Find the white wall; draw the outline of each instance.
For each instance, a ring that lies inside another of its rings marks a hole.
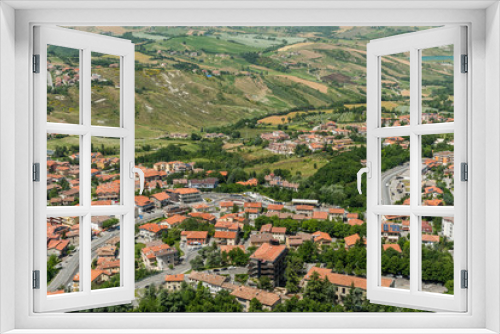
[[[4,3],[0,3],[0,119],[0,224],[2,224],[2,232],[0,236],[0,258],[5,260],[0,262],[0,313],[0,333],[14,328],[14,307],[11,303],[14,299],[14,256],[4,259],[3,254],[13,254],[14,246],[13,242],[15,216],[14,215],[14,198],[13,194],[15,190],[14,164],[15,160],[13,141],[15,135],[14,128],[14,112],[15,48],[15,11],[9,6]]]
[[[486,85],[487,89],[486,108],[486,136],[487,140],[485,154],[486,158],[485,171],[487,177],[486,188],[486,219],[491,220],[493,224],[488,224],[489,228],[485,235],[485,241],[491,254],[486,254],[486,305],[490,306],[486,308],[486,327],[495,332],[500,332],[500,287],[487,278],[500,276],[500,249],[499,245],[500,235],[499,221],[500,213],[500,175],[499,171],[500,161],[500,133],[499,129],[500,123],[500,66],[499,62],[500,52],[500,8],[498,2],[487,9],[486,18]]]

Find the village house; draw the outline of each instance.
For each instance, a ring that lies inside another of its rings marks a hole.
[[[119,180],[115,181],[114,181],[98,185],[96,190],[97,198],[97,199],[102,200],[106,200],[119,201],[120,195],[120,184]]]
[[[223,220],[218,220],[216,224],[215,225],[215,231],[226,231],[239,232],[239,224],[235,222],[231,222]]]
[[[427,245],[432,245],[438,243],[439,243],[440,238],[438,235],[434,235],[422,234],[422,244]]]
[[[347,250],[350,249],[355,246],[357,242],[361,240],[361,237],[357,233],[355,234],[350,236],[344,237],[345,247]],[[367,245],[366,244],[366,240],[364,237],[362,240],[363,244]]]
[[[238,242],[238,234],[237,232],[223,231],[215,231],[214,236],[213,235],[214,240],[217,244],[230,245],[236,245]]]
[[[338,298],[340,304],[342,304],[345,297],[349,294],[352,287],[362,290],[364,296],[366,296],[367,284],[366,278],[335,273],[332,272],[331,269],[324,268],[312,267],[306,275],[301,283],[302,286],[306,287],[312,276],[314,272],[318,273],[320,279],[324,280],[325,278],[337,288],[336,294]],[[391,279],[387,278],[381,278],[381,287],[394,287],[395,281]]]
[[[66,239],[62,239],[58,240],[52,240],[48,243],[47,248],[47,256],[49,257],[52,255],[59,257],[66,255],[69,244],[70,241]]]
[[[202,200],[200,191],[198,189],[190,188],[179,188],[175,189],[168,189],[167,191],[172,201],[177,202],[182,205],[197,202],[201,202]]]
[[[320,220],[321,221],[328,220],[328,212],[318,211],[314,211],[312,215],[312,219]]]
[[[268,212],[281,212],[282,209],[283,211],[284,205],[278,204],[277,204],[269,204],[267,208]]]
[[[454,217],[443,217],[442,222],[442,228],[443,236],[447,238],[448,238],[449,241],[453,241],[454,239],[454,235],[453,231],[454,225]]]
[[[142,255],[142,259],[147,269],[152,270],[157,270],[161,271],[167,269],[171,265],[176,265],[179,261],[179,255],[177,249],[168,245],[163,243],[161,240],[159,240],[152,242],[148,243],[141,251]]]
[[[217,187],[219,180],[216,178],[208,178],[204,179],[194,179],[188,180],[188,187],[190,188],[203,189],[214,189]]]
[[[307,216],[307,217],[311,217],[314,211],[314,206],[308,205],[298,205],[295,207],[297,215],[298,214],[301,214]]]
[[[200,203],[202,204],[197,204],[192,206],[193,212],[200,213],[209,212],[211,207],[208,205],[204,203]]]
[[[212,294],[215,294],[222,290],[222,286],[224,282],[228,279],[227,277],[213,274],[208,274],[202,272],[192,271],[189,275],[189,281],[192,285],[196,287],[196,286],[200,281],[204,287],[209,289]]]
[[[223,213],[230,211],[232,211],[233,205],[234,207],[234,202],[230,201],[221,201],[220,204],[220,212]]]
[[[272,281],[275,287],[280,286],[285,283],[284,277],[284,273],[286,266],[285,260],[287,252],[287,249],[285,245],[279,245],[268,243],[263,243],[250,257],[250,262],[248,266],[248,272],[251,277],[259,279],[261,277],[266,276]]]
[[[207,222],[212,224],[215,223],[216,219],[217,218],[213,215],[208,213],[196,212],[193,212],[189,213],[189,216],[193,218],[198,218],[206,221]]]
[[[153,240],[161,237],[164,230],[168,229],[168,226],[161,225],[153,223],[148,223],[143,225],[139,226],[139,235],[144,239],[147,241],[153,241]]]
[[[219,245],[219,246],[221,253],[225,252],[228,253],[235,249],[241,249],[244,253],[245,251],[245,246],[243,245]]]
[[[382,237],[387,241],[391,243],[397,243],[401,234],[401,229],[402,231],[401,225],[395,224],[390,224],[386,222],[387,223],[382,223],[381,230]]]
[[[181,242],[185,243],[188,245],[203,245],[208,243],[208,231],[182,231],[181,234]]]
[[[261,233],[257,234],[252,234],[250,237],[250,241],[249,246],[252,247],[257,247],[262,245],[263,244],[271,242],[271,240],[274,240],[273,235],[269,233]]]
[[[287,248],[296,249],[306,241],[312,241],[313,239],[312,235],[308,233],[300,232],[293,236],[288,236],[286,239],[286,244]]]
[[[364,224],[364,221],[359,219],[353,218],[348,220],[348,224],[351,226],[360,226]]]
[[[332,241],[332,239],[329,234],[325,232],[317,231],[311,235],[313,239],[314,243],[318,244],[319,246],[326,245],[330,244]]]
[[[154,204],[149,198],[145,196],[139,195],[140,196],[135,196],[135,204],[138,209],[139,214],[144,213],[148,213],[154,210],[155,205]]]
[[[337,219],[341,219],[343,220],[345,216],[345,210],[340,208],[332,208],[328,210],[328,218],[331,220]]]
[[[176,214],[160,222],[160,225],[163,225],[168,227],[169,228],[175,227],[176,226],[183,222],[184,220],[188,219],[188,217],[181,215]]]
[[[166,206],[169,202],[169,200],[170,196],[164,192],[159,192],[161,193],[154,194],[150,197],[153,203],[156,208],[162,208]]]
[[[231,292],[231,295],[236,297],[236,299],[243,307],[244,312],[248,312],[250,305],[250,301],[254,298],[258,300],[262,305],[264,310],[271,311],[276,305],[280,303],[281,299],[279,295],[274,293],[259,289],[253,288],[246,286],[239,286]]]
[[[182,283],[185,282],[184,275],[185,274],[178,274],[174,275],[166,275],[165,278],[164,288],[168,291],[173,292],[178,291],[182,288]]]
[[[383,250],[386,251],[389,249],[392,249],[399,253],[403,252],[402,251],[400,246],[398,245],[400,244],[383,244],[382,247],[383,245]]]

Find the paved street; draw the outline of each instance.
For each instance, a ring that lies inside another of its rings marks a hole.
[[[48,291],[53,291],[57,290],[62,286],[66,286],[71,283],[74,276],[79,270],[79,251],[74,251],[73,253],[65,258],[62,263],[63,267],[56,277],[51,281],[48,287]],[[105,242],[114,237],[119,235],[120,231],[116,230],[111,232],[104,232],[102,236],[93,240],[92,241],[92,258],[96,258],[96,250],[106,243]]]
[[[400,165],[383,173],[381,178],[382,196],[382,204],[385,205],[392,205],[390,191],[390,187],[389,185],[392,179],[396,177],[399,174],[404,172],[409,169],[409,163],[405,163],[405,164]],[[376,177],[374,173],[372,177]]]

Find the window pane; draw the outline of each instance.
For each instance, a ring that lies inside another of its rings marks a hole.
[[[92,117],[91,124],[99,126],[109,126],[116,127],[120,126],[120,63],[120,58],[117,56],[101,54],[102,53],[92,52],[91,79],[91,101]]]
[[[409,109],[410,101],[410,57],[409,52],[400,53],[381,57],[381,127],[394,126],[400,126],[409,125],[410,121]]]
[[[92,188],[92,205],[111,205],[120,203],[120,139],[116,138],[92,137],[91,142],[92,146],[91,150],[92,154],[91,160],[92,166],[91,170]]]
[[[381,276],[381,286],[410,290],[410,249],[409,234],[410,218],[407,216],[391,215],[382,216],[381,227]]]
[[[453,294],[454,284],[454,247],[453,240],[443,234],[446,223],[453,225],[453,217],[421,217],[422,240],[422,277],[421,290],[429,292],[440,293]],[[453,233],[451,229],[451,237]]]
[[[421,136],[422,146],[422,158],[423,162],[422,171],[422,205],[429,206],[453,206],[454,202],[454,134],[443,134],[441,135],[425,135]]]
[[[116,287],[120,287],[120,236],[121,216],[92,216],[92,232],[91,236],[92,242],[91,287],[92,290]]]
[[[79,272],[80,260],[79,251],[80,217],[47,217],[47,295],[55,295],[65,293],[78,292],[78,280],[78,276],[75,282],[75,275]]]
[[[389,137],[381,139],[381,205],[409,205],[410,197],[410,156],[409,137]]]
[[[80,92],[79,87],[80,77],[79,67],[80,55],[80,50],[57,46],[47,45],[47,122],[76,124],[80,124],[80,116],[79,112],[80,106]]]
[[[434,123],[453,122],[454,114],[454,56],[453,45],[425,49],[421,50],[422,78],[422,124]]]
[[[80,170],[79,160],[80,148],[80,137],[76,135],[66,135],[50,133],[47,136],[47,206],[74,206],[79,204],[80,194],[80,186],[79,182]]]

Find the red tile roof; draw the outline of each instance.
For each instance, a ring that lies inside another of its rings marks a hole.
[[[303,211],[313,211],[314,209],[314,207],[309,205],[297,205],[296,208],[296,210]]]
[[[166,275],[165,278],[165,282],[183,282],[184,280],[184,274],[177,274],[175,275]]]
[[[245,202],[244,204],[244,208],[262,208],[262,203],[260,202]]]
[[[384,244],[383,246],[383,250],[385,251],[389,249],[393,249],[398,252],[401,253],[402,251],[399,245],[400,244]]]
[[[159,201],[162,201],[167,200],[171,197],[169,195],[164,192],[160,192],[162,193],[158,193],[151,196],[153,198]]]
[[[357,219],[353,218],[355,219],[350,219],[348,220],[348,224],[352,226],[358,225],[359,226],[363,224],[364,222],[363,220]]]
[[[312,217],[313,219],[322,220],[327,220],[328,218],[328,213],[326,212],[318,211],[314,211]]]
[[[228,253],[234,249],[240,248],[244,253],[245,251],[245,246],[243,245],[220,245],[220,250],[222,254],[222,252],[226,252]]]
[[[286,246],[284,245],[272,245],[268,243],[264,243],[251,255],[251,259],[254,259],[266,261],[273,262],[286,250]]]
[[[269,204],[271,205],[268,205],[267,209],[273,211],[281,211],[284,207],[284,205],[273,204]]]
[[[345,212],[345,210],[341,208],[330,208],[329,211],[330,214],[344,214]]]
[[[427,242],[438,243],[439,241],[439,236],[437,235],[432,235],[422,234],[422,242]]]
[[[310,278],[314,272],[318,273],[321,279],[325,279],[325,277],[333,284],[344,287],[351,287],[353,284],[355,288],[359,288],[365,290],[367,286],[367,280],[364,278],[354,276],[332,273],[330,269],[324,268],[312,267],[304,278],[306,280],[310,280]],[[381,285],[384,287],[389,287],[393,284],[393,279],[381,278]]]
[[[325,232],[318,231],[312,234],[312,235],[314,242],[331,242],[332,240],[332,239],[329,234]]]
[[[223,239],[236,239],[237,235],[237,233],[236,232],[228,231],[215,231],[214,236],[214,238]]]
[[[249,301],[255,298],[264,305],[269,306],[273,306],[280,301],[280,296],[274,293],[268,292],[264,290],[257,289],[245,286],[239,286],[230,294],[237,298],[247,300]]]
[[[361,239],[359,235],[357,233],[355,234],[344,238],[345,244],[348,247],[350,247],[356,244],[357,241]],[[363,238],[363,241],[366,245],[366,239]]]
[[[141,196],[135,196],[135,203],[137,206],[141,206],[141,207],[146,205],[151,204],[151,202],[149,198],[145,196],[139,195]]]

